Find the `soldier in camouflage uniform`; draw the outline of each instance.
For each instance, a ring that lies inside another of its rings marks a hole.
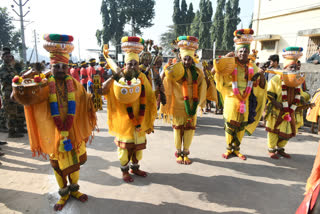
[[[13,65],[14,59],[11,53],[9,48],[4,48],[3,50],[2,57],[3,63],[0,67],[0,81],[1,87],[0,91],[1,95],[2,110],[5,115],[5,117],[8,122],[8,129],[9,133],[8,137],[11,138],[23,137],[23,133],[25,133],[23,116],[24,112],[23,111],[23,107],[19,104],[15,103],[14,101],[9,98],[12,92],[12,78],[19,73],[14,69]],[[0,124],[3,125],[5,124]]]

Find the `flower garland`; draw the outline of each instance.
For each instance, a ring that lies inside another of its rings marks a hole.
[[[141,124],[144,118],[145,112],[146,103],[145,90],[145,86],[144,86],[142,78],[139,78],[141,82],[141,88],[140,101],[139,116],[137,120],[134,115],[133,110],[132,104],[126,104],[126,109],[129,117],[134,126],[135,126],[136,130],[140,131],[141,129]]]
[[[186,112],[189,117],[195,115],[199,103],[198,96],[198,85],[197,81],[198,75],[197,73],[194,65],[192,65],[190,69],[192,77],[192,83],[193,99],[192,97],[193,103],[193,107],[191,111],[190,106],[188,91],[187,72],[184,73],[184,77],[182,79],[183,83],[182,84],[182,90],[184,98],[184,103]]]
[[[249,62],[248,69],[248,80],[246,88],[243,94],[241,95],[239,90],[238,87],[238,80],[237,73],[238,75],[237,64],[235,67],[233,72],[232,73],[232,87],[234,95],[237,97],[240,102],[239,110],[238,111],[242,114],[246,112],[246,101],[250,94],[253,86],[253,81],[251,80],[254,74],[254,71],[253,66],[251,62]]]
[[[67,151],[71,151],[72,147],[71,140],[67,139],[69,135],[69,131],[72,126],[74,118],[76,108],[75,95],[75,91],[72,79],[70,75],[66,75],[65,77],[66,87],[67,85],[68,107],[67,116],[64,122],[62,120],[60,114],[57,100],[56,89],[56,82],[54,76],[50,76],[49,79],[49,100],[51,111],[51,115],[57,128],[60,132],[60,133],[63,138],[60,142],[59,151],[62,152]]]
[[[283,109],[285,113],[284,114],[282,117],[283,120],[290,122],[292,119],[290,115],[296,110],[297,106],[296,104],[300,103],[300,97],[301,89],[298,87],[295,88],[294,92],[295,96],[293,101],[289,108],[288,99],[288,95],[287,90],[288,92],[288,85],[287,87],[283,81],[282,82],[282,99]]]

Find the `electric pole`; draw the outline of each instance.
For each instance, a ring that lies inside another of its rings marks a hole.
[[[38,62],[38,57],[37,44],[37,37],[36,30],[34,30],[34,42],[35,42],[34,46],[36,57],[36,62]]]
[[[22,57],[25,62],[26,60],[26,47],[25,43],[24,26],[24,18],[30,11],[30,7],[28,7],[28,11],[24,14],[23,13],[23,8],[29,0],[27,0],[23,3],[22,4],[22,0],[19,0],[19,2],[18,4],[16,0],[13,0],[15,4],[19,7],[19,13],[14,9],[14,5],[11,5],[12,9],[20,19],[21,32],[22,46]]]

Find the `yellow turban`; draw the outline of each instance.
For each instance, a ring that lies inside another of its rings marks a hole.
[[[132,60],[136,60],[139,64],[139,55],[135,53],[131,52],[127,52],[125,56],[125,63],[127,63]]]
[[[182,48],[180,48],[180,52],[181,58],[182,59],[186,56],[190,56],[193,60],[195,63],[199,63],[199,59],[195,56],[195,50],[186,49]]]

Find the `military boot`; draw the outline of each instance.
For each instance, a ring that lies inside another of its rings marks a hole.
[[[8,138],[19,138],[24,137],[24,134],[9,130]]]

